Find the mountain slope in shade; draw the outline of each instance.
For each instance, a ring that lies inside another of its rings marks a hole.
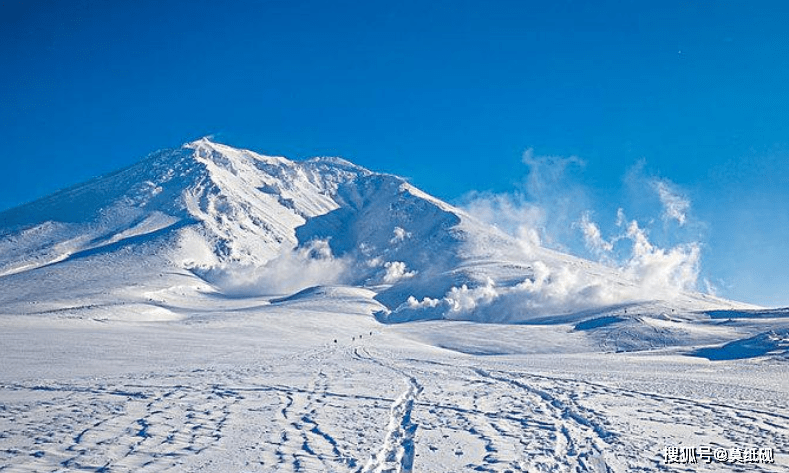
[[[519,241],[420,191],[398,176],[376,173],[337,158],[316,158],[299,162],[262,155],[201,139],[177,149],[157,152],[133,166],[0,214],[0,285],[6,288],[0,301],[7,309],[30,312],[26,305],[47,304],[47,296],[34,288],[45,282],[55,295],[69,292],[89,306],[113,303],[155,305],[155,315],[174,309],[177,297],[258,297],[281,300],[310,286],[340,285],[367,288],[378,305],[377,319],[386,322],[447,318],[491,322],[542,321],[575,313],[584,318],[592,312],[648,301],[663,301],[658,312],[745,308],[741,305],[672,287],[646,287],[613,268],[541,248],[525,248]]]

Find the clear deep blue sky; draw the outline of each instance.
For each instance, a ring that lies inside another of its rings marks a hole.
[[[629,207],[622,179],[638,161],[646,162],[643,172],[671,180],[692,202],[693,227],[703,240],[703,275],[719,286],[722,295],[765,304],[789,306],[789,3],[780,1],[682,2],[361,1],[51,1],[7,0],[0,2],[0,133],[0,210],[130,164],[149,152],[211,134],[220,142],[297,159],[318,155],[339,155],[372,169],[404,175],[428,192],[453,202],[471,190],[513,191],[528,173],[520,157],[528,147],[539,155],[577,156],[586,162],[582,176],[601,220],[613,220],[616,206]]]

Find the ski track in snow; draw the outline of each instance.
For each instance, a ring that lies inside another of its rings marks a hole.
[[[5,384],[0,387],[2,434],[0,438],[0,471],[295,471],[369,472],[508,471],[595,471],[606,472],[682,470],[664,465],[659,451],[667,445],[664,426],[688,430],[711,446],[770,445],[779,453],[789,450],[786,408],[779,413],[720,401],[693,399],[517,370],[481,360],[412,358],[365,344],[343,347],[328,346],[269,361],[266,365],[180,372],[70,384]],[[748,471],[781,471],[777,464],[748,465]],[[691,467],[713,471],[707,464]]]
[[[177,466],[180,458],[198,455],[221,440],[224,426],[240,398],[215,385],[197,389],[181,385],[159,386],[127,384],[121,387],[107,387],[87,388],[80,386],[2,386],[3,391],[21,391],[24,397],[38,400],[9,408],[6,404],[3,410],[3,420],[19,427],[4,430],[4,439],[16,439],[29,448],[28,471],[46,471],[54,464],[70,470],[123,471],[166,470],[163,465]],[[21,453],[18,448],[5,450],[6,455],[17,455]],[[38,423],[25,423],[33,416],[38,419]]]
[[[414,437],[418,426],[412,421],[412,413],[415,402],[422,390],[422,387],[415,378],[398,368],[388,365],[371,355],[369,351],[363,348],[354,348],[353,353],[355,358],[371,362],[399,374],[408,380],[408,389],[399,396],[391,406],[385,439],[379,450],[367,463],[362,471],[364,473],[405,473],[412,472],[415,452]]]

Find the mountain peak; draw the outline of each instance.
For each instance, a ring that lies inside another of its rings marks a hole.
[[[219,153],[226,152],[232,149],[235,151],[236,149],[214,141],[211,136],[205,136],[195,140],[185,143],[180,148],[196,155],[209,155],[212,153]]]
[[[254,161],[276,165],[293,165],[293,161],[283,157],[263,155],[249,150],[236,148],[216,142],[211,137],[207,136],[181,145],[183,150],[187,150],[196,158],[210,161],[220,165],[226,165],[231,162],[236,161]]]
[[[209,145],[214,144],[212,135],[207,135],[192,141],[187,142],[182,145],[183,148],[193,148],[202,145]]]

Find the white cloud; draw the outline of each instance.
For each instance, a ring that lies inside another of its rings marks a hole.
[[[597,279],[564,266],[551,268],[541,261],[534,261],[532,276],[514,286],[498,287],[490,277],[477,286],[471,287],[466,284],[451,288],[441,299],[425,297],[421,302],[412,296],[393,312],[400,316],[409,311],[438,311],[444,318],[455,319],[472,319],[490,322],[516,322],[543,315],[566,313],[574,311],[618,302],[621,298],[621,294],[616,293],[617,288],[603,286]]]
[[[403,241],[408,238],[411,238],[411,233],[398,226],[396,226],[393,231],[394,235],[390,241],[391,244],[395,244]]]
[[[522,193],[504,193],[500,194],[472,192],[466,195],[467,202],[463,207],[466,212],[484,222],[495,226],[506,233],[518,238],[526,250],[541,246],[540,229],[544,227],[545,213],[541,208],[528,202]]]
[[[602,236],[601,232],[597,224],[591,220],[589,212],[587,212],[582,215],[580,225],[587,248],[599,255],[611,252],[613,249],[613,243],[605,240]]]
[[[230,263],[212,268],[204,273],[203,277],[228,295],[239,296],[272,295],[291,294],[309,287],[342,283],[350,266],[345,259],[333,257],[329,243],[324,240],[314,240],[304,246],[285,252],[261,266],[243,265],[235,263]]]
[[[656,246],[649,238],[648,232],[635,220],[628,221],[623,209],[619,208],[616,215],[615,234],[606,238],[597,223],[592,220],[590,211],[584,212],[577,223],[587,248],[597,255],[611,267],[611,271],[630,283],[622,284],[615,279],[600,277],[559,262],[550,267],[541,261],[533,261],[531,277],[514,286],[497,287],[491,279],[475,287],[464,285],[452,288],[442,298],[405,305],[395,310],[440,310],[444,317],[493,321],[517,321],[540,315],[557,314],[614,304],[659,298],[671,298],[686,290],[695,290],[699,273],[700,248],[698,243],[679,244],[666,249]],[[467,208],[486,218],[506,223],[503,227],[518,236],[518,223],[539,221],[544,215],[543,210],[524,201],[514,202],[513,194],[488,194],[485,199],[474,199]],[[623,242],[630,242],[626,253],[618,258],[615,249]]]
[[[395,283],[401,280],[413,277],[417,274],[417,271],[408,271],[405,262],[393,261],[395,262],[388,262],[384,263],[385,273],[382,279],[384,283],[391,284]]]
[[[556,194],[557,189],[557,185],[566,181],[568,174],[568,169],[575,167],[584,167],[586,162],[575,156],[566,157],[556,156],[535,156],[533,149],[529,148],[524,153],[522,157],[522,162],[528,166],[528,172],[526,180],[526,188],[529,194],[532,198],[539,199],[543,196]]]
[[[618,227],[622,227],[626,221],[624,211],[621,207],[617,209],[617,213],[616,226]]]
[[[643,295],[634,293],[633,297],[643,298],[656,291],[663,296],[669,296],[683,290],[695,290],[699,273],[700,247],[697,242],[682,244],[666,249],[655,246],[649,239],[647,231],[641,227],[637,221],[633,220],[628,223],[624,232],[605,240],[597,225],[587,212],[580,223],[586,243],[589,248],[602,256],[603,260],[619,268],[622,273],[644,290]],[[615,245],[622,240],[629,240],[631,244],[629,255],[617,262],[611,259],[611,253]],[[627,220],[624,211],[620,208],[617,212],[616,226],[622,228]]]
[[[620,266],[611,268],[612,274],[619,274],[625,284],[614,278],[602,277],[567,264],[555,263],[551,266],[542,261],[532,261],[532,275],[516,285],[498,286],[490,277],[476,287],[465,284],[450,289],[440,298],[424,298],[421,302],[412,296],[393,312],[400,318],[410,311],[429,311],[450,319],[471,319],[490,322],[517,322],[544,315],[553,315],[630,302],[674,297],[682,291],[694,289],[698,275],[699,249],[695,244],[677,246],[667,250],[655,247],[649,240],[645,231],[633,220],[628,226],[626,234],[620,238],[632,241],[631,256]],[[424,318],[420,315],[414,318]]]
[[[690,201],[682,196],[674,184],[667,180],[657,178],[652,180],[652,185],[657,193],[663,208],[663,218],[666,220],[676,220],[680,226],[685,225],[687,218],[687,213],[690,208]]]
[[[647,227],[642,227],[636,219],[628,220],[623,208],[619,207],[607,233],[592,218],[595,209],[589,197],[592,193],[572,174],[584,166],[584,161],[576,157],[536,156],[530,148],[522,158],[528,169],[522,185],[514,191],[505,193],[473,192],[466,195],[462,207],[470,214],[519,239],[525,248],[535,250],[543,245],[564,250],[568,247],[586,250],[610,267],[613,277],[592,274],[568,263],[557,261],[550,266],[540,261],[532,261],[532,275],[517,285],[497,286],[490,278],[476,285],[466,284],[451,288],[440,298],[425,298],[420,302],[414,297],[394,311],[427,311],[451,318],[497,321],[515,321],[534,316],[563,313],[600,306],[660,298],[671,298],[686,290],[695,290],[699,276],[700,245],[696,242],[659,246],[651,241],[649,233],[653,221],[647,215],[660,213],[664,221],[676,221],[681,227],[689,223],[690,202],[678,187],[669,180],[649,177],[644,174],[645,162],[641,162],[629,170],[624,180],[634,194],[627,203],[646,214]],[[670,242],[676,234],[666,234]],[[644,194],[644,188],[655,191]]]
[[[545,156],[536,156],[531,148],[523,154],[522,161],[527,167],[524,179],[516,191],[503,193],[479,192],[469,192],[462,200],[461,207],[479,220],[495,225],[503,231],[518,238],[526,249],[542,246],[547,246],[565,250],[562,243],[569,240],[572,231],[571,226],[590,205],[585,188],[573,174],[585,166],[584,161],[577,157]]]
[[[429,308],[430,309],[434,308],[441,304],[442,300],[428,297],[423,297],[422,301],[418,301],[414,296],[409,296],[404,306],[408,308],[413,310]]]
[[[494,283],[489,277],[485,284],[471,289],[465,284],[460,287],[454,287],[445,295],[443,300],[449,307],[449,315],[460,313],[468,313],[472,311],[480,304],[487,304],[499,297],[499,293],[495,287]]]
[[[718,287],[711,282],[708,278],[704,278],[703,280],[705,293],[715,296],[717,295],[719,291]]]
[[[628,225],[627,236],[633,242],[632,255],[623,268],[625,274],[637,282],[647,291],[656,291],[665,297],[683,290],[695,290],[699,269],[700,249],[698,243],[693,243],[676,246],[667,250],[653,246],[648,239],[645,231],[639,227],[635,220]]]

